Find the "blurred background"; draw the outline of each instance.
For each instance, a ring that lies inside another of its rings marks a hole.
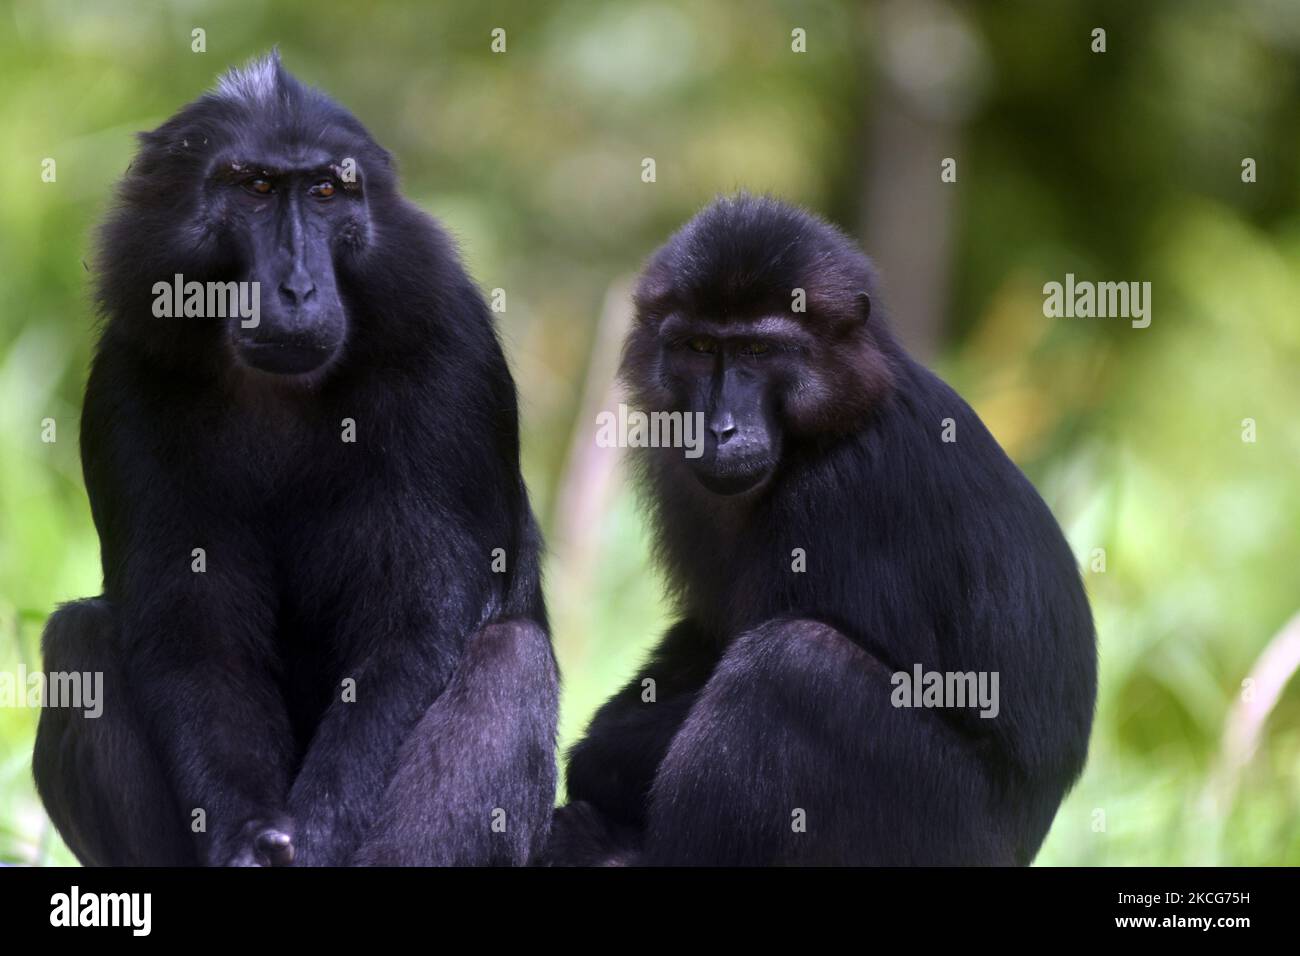
[[[803,202],[858,236],[884,272],[886,301],[905,340],[964,394],[1055,510],[1083,566],[1100,634],[1101,686],[1089,767],[1060,812],[1038,864],[1300,864],[1300,680],[1290,681],[1300,656],[1300,5],[1287,0],[1107,2],[680,2],[256,3],[5,0],[0,4],[0,123],[13,176],[0,208],[0,672],[39,668],[39,630],[55,603],[99,592],[98,548],[81,478],[75,434],[95,325],[88,303],[89,235],[133,153],[133,133],[159,124],[224,70],[279,43],[288,68],[349,106],[398,158],[408,195],[450,227],[481,286],[508,295],[499,323],[522,397],[526,474],[550,543],[547,587],[564,684],[561,742],[571,744],[601,700],[623,683],[669,619],[640,516],[615,452],[594,447],[595,412],[619,401],[611,383],[633,278],[647,254],[713,196],[743,187]],[[0,862],[72,863],[41,809],[29,775],[36,710],[0,706]],[[1044,318],[1042,285],[1070,272],[1081,279],[1152,282],[1152,321]],[[506,29],[506,53],[490,52],[492,29]],[[956,158],[956,182],[940,182],[943,159]],[[57,421],[57,442],[42,442],[43,419]],[[57,180],[42,181],[43,159],[56,159]],[[1092,52],[1094,28],[1105,29],[1105,53]],[[642,182],[643,159],[655,159],[655,182]],[[1245,159],[1255,160],[1257,182],[1242,182]],[[192,51],[194,29],[204,30],[205,52]]]

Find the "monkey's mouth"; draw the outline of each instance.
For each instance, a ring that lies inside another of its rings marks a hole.
[[[336,346],[323,344],[314,339],[286,339],[282,340],[239,342],[236,348],[240,358],[244,363],[260,371],[278,375],[301,375],[315,371],[326,365],[335,356]]]
[[[239,326],[232,327],[231,344],[239,362],[248,367],[273,376],[298,377],[322,370],[335,359],[342,346],[346,324],[341,313],[323,312],[304,317],[300,313],[287,316],[264,312],[259,326],[247,328]]]
[[[708,491],[721,496],[733,496],[756,490],[766,481],[774,469],[774,463],[767,455],[746,457],[742,459],[704,458],[691,462],[693,472],[696,478]]]

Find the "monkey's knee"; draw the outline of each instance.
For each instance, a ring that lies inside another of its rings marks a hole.
[[[491,658],[503,666],[530,668],[543,673],[554,672],[554,658],[548,633],[536,622],[526,619],[513,618],[487,625],[472,638],[469,650],[478,656]]]
[[[48,813],[66,842],[83,862],[100,862],[90,848],[86,803],[82,795],[85,768],[95,761],[87,752],[98,736],[92,730],[91,715],[102,716],[102,691],[106,679],[111,680],[106,671],[116,674],[116,668],[111,659],[114,627],[111,609],[103,599],[89,599],[63,605],[49,618],[42,641],[46,693],[39,719],[33,755],[33,772],[38,792]]]
[[[551,821],[557,782],[555,751],[557,729],[559,677],[548,633],[539,625],[528,619],[512,619],[488,625],[476,637],[476,670],[484,675],[493,694],[513,697],[513,704],[502,710],[494,732],[502,749],[495,759],[503,771],[495,785],[499,807],[509,807],[514,821],[513,831],[493,853],[498,862],[518,864],[539,856],[544,849]],[[484,748],[483,758],[491,761],[490,748]]]
[[[75,773],[79,746],[91,726],[87,721],[102,718],[104,685],[115,681],[119,670],[115,657],[115,628],[111,609],[104,599],[88,599],[63,605],[50,617],[42,638],[43,668],[46,680],[46,692],[39,720],[33,762],[33,767],[38,789],[47,805],[63,803],[61,791],[71,783],[69,776]]]
[[[731,642],[697,698],[659,773],[677,766],[685,779],[719,765],[719,761],[744,761],[744,754],[768,753],[771,759],[783,760],[797,753],[811,753],[799,741],[839,739],[849,727],[866,726],[889,705],[890,669],[835,627],[810,619],[782,619],[770,621],[746,631]],[[726,728],[730,744],[719,751],[720,728]],[[790,746],[774,744],[783,738]]]
[[[554,748],[555,722],[559,707],[559,676],[550,637],[536,621],[522,618],[512,618],[488,625],[470,637],[455,680],[459,693],[490,693],[509,714],[524,709],[532,722],[550,723],[548,733]]]
[[[712,767],[720,760],[735,758],[741,749],[756,747],[786,730],[785,720],[811,728],[810,714],[826,721],[824,702],[842,708],[860,692],[847,665],[858,668],[880,667],[867,653],[834,627],[809,619],[780,619],[766,622],[739,635],[727,647],[709,679],[697,697],[686,720],[675,737],[659,773],[674,767]],[[724,727],[731,736],[731,747],[719,752],[720,732]],[[854,686],[853,694],[836,695],[834,690],[848,683]],[[767,735],[756,734],[755,727],[766,727]]]
[[[548,835],[556,787],[555,740],[558,684],[549,637],[535,621],[511,619],[491,624],[470,635],[453,679],[412,729],[400,749],[374,825],[353,861],[362,865],[522,865],[541,856]]]
[[[115,619],[109,602],[98,598],[62,605],[49,620],[42,641],[47,693],[39,720],[33,758],[33,775],[44,806],[69,848],[87,865],[170,865],[193,863],[191,844],[174,807],[171,791],[146,740],[143,723],[137,719],[126,688]]]
[[[61,605],[48,620],[42,640],[45,671],[79,672],[110,657],[116,641],[116,631],[112,608],[104,598],[90,598]]]
[[[888,672],[880,662],[838,629],[818,621],[802,617],[768,621],[741,634],[726,649],[710,683],[714,685],[738,680],[742,683],[769,678],[788,681],[803,674],[814,682],[830,674],[842,674],[846,669],[888,677]]]

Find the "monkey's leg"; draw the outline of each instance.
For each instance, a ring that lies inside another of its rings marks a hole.
[[[101,698],[91,707],[50,706],[48,698],[40,716],[32,767],[38,790],[49,815],[69,847],[84,865],[195,865],[197,861],[192,838],[156,756],[146,736],[145,725],[134,706],[129,679],[120,664],[117,629],[109,602],[99,597],[64,605],[50,618],[43,637],[44,667],[48,677],[77,673],[83,681],[100,681]],[[98,716],[87,716],[86,710],[100,710]]]
[[[833,628],[808,620],[772,621],[740,636],[730,645],[669,748],[652,788],[643,857],[637,863],[722,865],[821,864],[830,865],[996,863],[1015,862],[981,741],[959,731],[939,712],[893,707],[891,669]]]
[[[492,624],[471,636],[449,684],[403,741],[375,823],[354,860],[363,865],[523,865],[542,849],[549,829],[556,785],[555,744],[558,680],[550,642],[544,630],[531,620],[515,619]]]
[[[569,751],[567,770],[568,804],[556,811],[545,862],[555,865],[610,865],[630,861],[635,855],[645,823],[646,803],[658,766],[718,659],[717,645],[693,622],[685,619],[671,627],[636,676],[598,710],[583,738]]]

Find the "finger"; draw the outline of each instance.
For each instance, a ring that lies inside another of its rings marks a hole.
[[[257,854],[265,866],[286,866],[292,863],[294,856],[294,849],[291,836],[283,831],[272,829],[260,831],[255,842]]]

